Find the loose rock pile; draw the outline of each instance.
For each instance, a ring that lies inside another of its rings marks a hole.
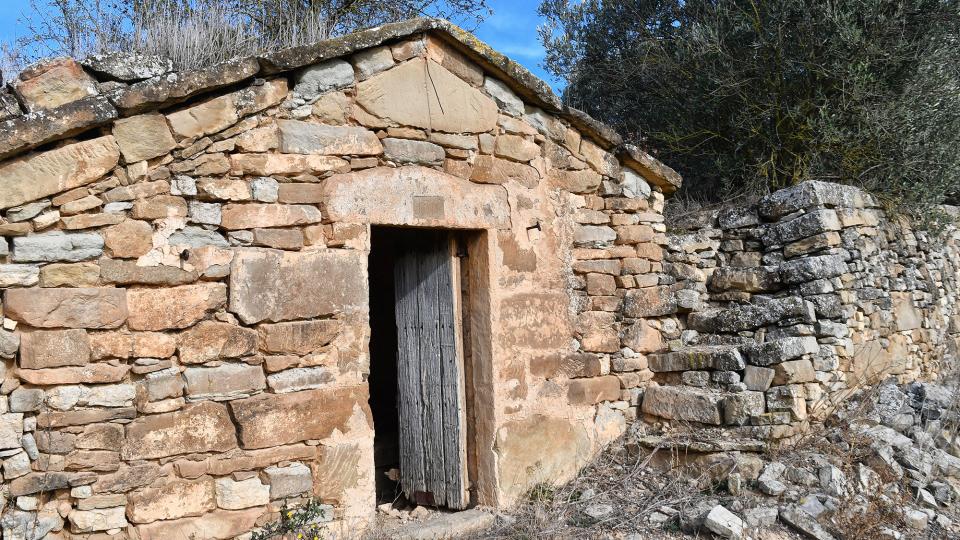
[[[503,517],[490,537],[504,537],[538,528],[542,537],[581,537],[637,540],[690,535],[771,540],[801,537],[822,540],[852,538],[960,538],[960,525],[956,502],[960,493],[960,442],[956,438],[958,394],[954,388],[926,383],[899,385],[892,381],[861,392],[827,420],[826,427],[788,447],[768,451],[760,441],[723,438],[719,429],[654,434],[638,423],[631,433],[579,479],[558,491],[534,492],[531,502],[515,515]]]

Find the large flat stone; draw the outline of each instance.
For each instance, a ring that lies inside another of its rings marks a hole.
[[[76,262],[98,257],[103,253],[104,241],[100,234],[82,233],[65,233],[58,231],[44,234],[27,236],[14,238],[12,260],[16,262]]]
[[[276,354],[287,354],[306,355],[320,350],[329,344],[336,336],[340,329],[340,323],[335,320],[318,320],[316,321],[301,321],[273,324],[263,324],[258,326],[260,341],[260,348],[265,352]]]
[[[235,124],[243,117],[279,103],[287,94],[287,79],[276,79],[257,86],[251,86],[226,95],[216,97],[168,115],[167,119],[174,133],[181,138],[189,138],[200,137],[221,131]]]
[[[334,221],[396,225],[461,228],[509,228],[510,209],[505,190],[498,186],[476,184],[432,169],[419,166],[407,166],[396,168],[377,168],[329,177],[324,183],[326,217]]]
[[[321,221],[321,211],[315,207],[309,205],[253,204],[226,204],[222,208],[221,226],[226,229],[233,230],[313,224]]]
[[[310,318],[361,309],[367,302],[366,257],[361,251],[333,250],[294,253],[276,250],[251,248],[238,250],[233,260],[230,278],[230,293],[229,310],[234,313],[245,323],[252,324],[263,321],[272,322]]]
[[[329,126],[294,120],[278,120],[280,148],[280,152],[290,154],[353,155],[377,155],[383,152],[383,146],[374,132],[362,127],[348,126]]]
[[[432,129],[453,133],[478,133],[492,130],[497,125],[498,109],[494,101],[432,60],[416,58],[399,66],[374,76],[357,84],[357,101],[367,112],[384,119],[388,119],[403,125]]]
[[[356,414],[363,416],[367,424],[372,425],[367,401],[368,397],[366,384],[357,386],[329,389],[320,389],[276,395],[263,394],[249,398],[230,402],[230,406],[239,428],[241,446],[246,449],[267,448],[312,439],[326,439],[335,429],[345,433],[350,430],[350,419]]]
[[[66,366],[81,366],[89,363],[91,351],[89,338],[85,330],[77,329],[64,330],[40,331],[27,332],[21,335],[21,350],[20,367],[27,369],[36,369]]]
[[[122,154],[127,163],[133,163],[162,156],[177,146],[173,138],[164,116],[160,114],[146,114],[118,120],[114,123],[113,132]]]
[[[201,515],[216,508],[215,492],[213,479],[207,475],[195,480],[188,480],[176,478],[168,480],[159,480],[147,488],[128,495],[127,514],[132,523],[149,523],[159,520],[167,520]]]
[[[181,364],[198,364],[213,360],[236,358],[256,353],[258,337],[257,332],[231,324],[213,321],[203,321],[181,335],[179,346]]]
[[[264,389],[267,384],[261,367],[256,365],[236,364],[224,364],[216,367],[190,367],[185,370],[186,388],[188,397],[193,400],[223,400],[250,395]]]
[[[186,328],[200,321],[206,314],[219,308],[226,302],[226,286],[221,283],[200,283],[196,284],[156,289],[129,289],[126,294],[130,312],[128,324],[131,329],[155,331]]]
[[[178,538],[193,538],[209,540],[226,540],[234,538],[254,528],[264,511],[261,507],[242,510],[234,511],[220,510],[208,513],[201,516],[162,521],[137,526],[137,531],[141,540],[166,540]]]
[[[117,117],[117,111],[104,96],[94,96],[63,105],[52,111],[41,111],[3,120],[0,124],[0,160],[53,141],[60,140],[107,123]],[[3,101],[6,96],[0,91],[0,120],[3,119]]]
[[[23,70],[10,85],[29,112],[34,112],[53,109],[72,102],[98,94],[96,80],[84,71],[80,64],[70,57],[59,57],[43,60]]]
[[[10,208],[91,183],[101,178],[116,166],[119,160],[120,153],[113,136],[105,136],[68,145],[49,151],[31,154],[0,165],[0,208]]]
[[[648,388],[644,392],[642,407],[644,413],[668,419],[689,421],[715,425],[721,425],[723,421],[721,409],[722,401],[721,394],[690,387],[657,386]]]
[[[6,316],[33,327],[40,328],[115,328],[123,324],[127,318],[127,302],[125,289],[100,288],[52,289],[33,289],[8,289],[4,295],[4,308]]]
[[[126,439],[121,451],[124,460],[152,459],[181,454],[209,452],[224,452],[237,447],[235,428],[225,405],[210,402],[204,402],[193,405],[189,405],[180,411],[142,417],[138,418],[126,426]]]

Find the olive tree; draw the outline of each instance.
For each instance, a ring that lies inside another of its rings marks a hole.
[[[635,142],[645,145],[685,176],[685,191],[692,196],[716,201],[739,194],[760,195],[810,178],[862,185],[899,209],[922,214],[933,205],[958,197],[960,186],[960,1],[952,0],[543,0],[539,10],[548,22],[539,30],[547,51],[546,68],[566,80],[565,101],[613,125]]]

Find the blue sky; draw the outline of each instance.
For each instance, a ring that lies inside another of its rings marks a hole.
[[[550,77],[540,66],[543,60],[544,52],[538,38],[536,30],[541,21],[537,14],[538,0],[487,0],[495,13],[476,29],[476,35],[496,49],[520,63],[549,83],[556,89],[561,87],[560,82]],[[29,12],[29,0],[0,0],[0,41],[10,41],[24,30],[17,21],[24,12]]]

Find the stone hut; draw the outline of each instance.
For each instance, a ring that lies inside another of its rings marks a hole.
[[[362,531],[380,501],[401,492],[418,503],[454,508],[509,505],[536,483],[567,480],[636,416],[643,385],[654,377],[644,355],[665,348],[661,328],[676,329],[675,313],[684,309],[664,279],[664,197],[679,187],[679,175],[586,115],[564,106],[542,81],[446,21],[418,19],[197,71],[177,72],[163,59],[114,56],[47,60],[21,73],[0,94],[0,285],[2,293],[0,441],[5,507],[3,533],[53,537],[234,538],[275,519],[280,507],[313,497],[325,504],[330,530]]]

